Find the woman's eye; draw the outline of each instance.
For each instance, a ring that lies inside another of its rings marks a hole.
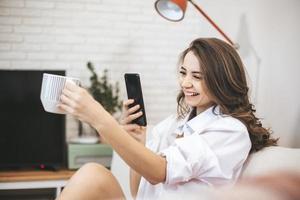
[[[201,76],[194,76],[194,78],[198,80],[202,80],[204,78]]]
[[[186,75],[186,72],[182,71],[178,72],[182,75]]]

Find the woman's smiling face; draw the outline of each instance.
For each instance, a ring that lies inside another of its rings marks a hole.
[[[209,107],[213,105],[213,101],[210,99],[207,88],[204,81],[203,74],[201,71],[200,63],[198,58],[196,56],[193,51],[189,51],[184,58],[182,64],[179,68],[179,83],[184,94],[184,99],[186,104],[192,107],[196,107],[197,109],[197,113],[199,113],[205,110]]]

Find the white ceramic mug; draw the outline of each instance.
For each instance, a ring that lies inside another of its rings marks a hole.
[[[76,78],[69,77],[51,74],[45,73],[44,72],[43,77],[41,91],[40,98],[45,111],[58,114],[66,114],[61,110],[60,110],[57,106],[60,101],[60,97],[63,89],[67,80],[69,80],[73,82],[77,85],[78,85],[80,84],[80,80]]]

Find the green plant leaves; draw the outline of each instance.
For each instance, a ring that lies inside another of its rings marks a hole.
[[[121,110],[122,106],[122,103],[119,97],[119,91],[120,93],[119,84],[117,81],[114,85],[110,83],[109,84],[108,75],[107,77],[108,70],[104,68],[102,76],[98,77],[98,76],[92,63],[88,61],[87,66],[87,67],[91,73],[92,74],[90,78],[91,85],[89,88],[89,92],[91,93],[95,100],[99,102],[109,113],[113,114]]]

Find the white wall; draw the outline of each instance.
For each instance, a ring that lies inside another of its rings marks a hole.
[[[87,61],[93,61],[99,73],[103,68],[109,68],[111,79],[120,81],[122,89],[122,98],[125,93],[123,81],[123,73],[127,71],[136,71],[141,73],[149,124],[156,123],[174,111],[176,107],[175,97],[178,90],[175,72],[176,64],[179,53],[187,46],[192,39],[203,36],[212,36],[222,38],[189,3],[185,19],[179,23],[173,23],[163,20],[154,10],[154,1],[128,0],[0,0],[0,69],[66,69],[68,75],[80,77],[84,84],[88,85],[89,74],[85,66]],[[299,72],[298,60],[300,39],[300,27],[297,21],[300,17],[300,1],[296,0],[201,0],[196,0],[223,29],[236,41],[240,43],[240,53],[245,62],[251,80],[253,101],[257,104],[259,116],[264,119],[265,124],[272,127],[276,136],[280,136],[282,145],[300,147],[300,128],[298,124],[300,118],[299,91],[298,87],[300,82],[297,76]],[[68,119],[68,137],[76,132],[76,124],[72,123],[72,119]]]
[[[262,66],[259,93],[259,102],[258,106],[259,112],[273,128],[275,134],[280,137],[280,143],[286,146],[300,147],[300,105],[299,101],[300,95],[300,78],[299,80],[300,70],[299,58],[300,52],[300,25],[299,21],[300,17],[300,1],[296,0],[284,1],[280,1],[267,1],[272,7],[272,9],[265,11],[265,18],[261,24],[261,26],[265,26],[268,32],[263,34],[260,38],[265,41],[261,52],[262,62]]]
[[[299,21],[300,17],[300,1],[296,0],[290,0],[286,1],[280,0],[273,1],[269,0],[263,1],[252,1],[251,5],[245,8],[249,34],[250,44],[255,50],[260,62],[258,71],[259,73],[259,79],[256,85],[258,92],[256,92],[257,108],[260,117],[264,118],[265,125],[273,129],[275,136],[280,137],[280,144],[286,146],[300,147],[300,104],[298,99],[300,98],[300,79],[296,76],[300,73],[298,57],[300,50],[300,25]],[[247,65],[248,69],[252,67]],[[250,52],[248,54],[255,54]]]

